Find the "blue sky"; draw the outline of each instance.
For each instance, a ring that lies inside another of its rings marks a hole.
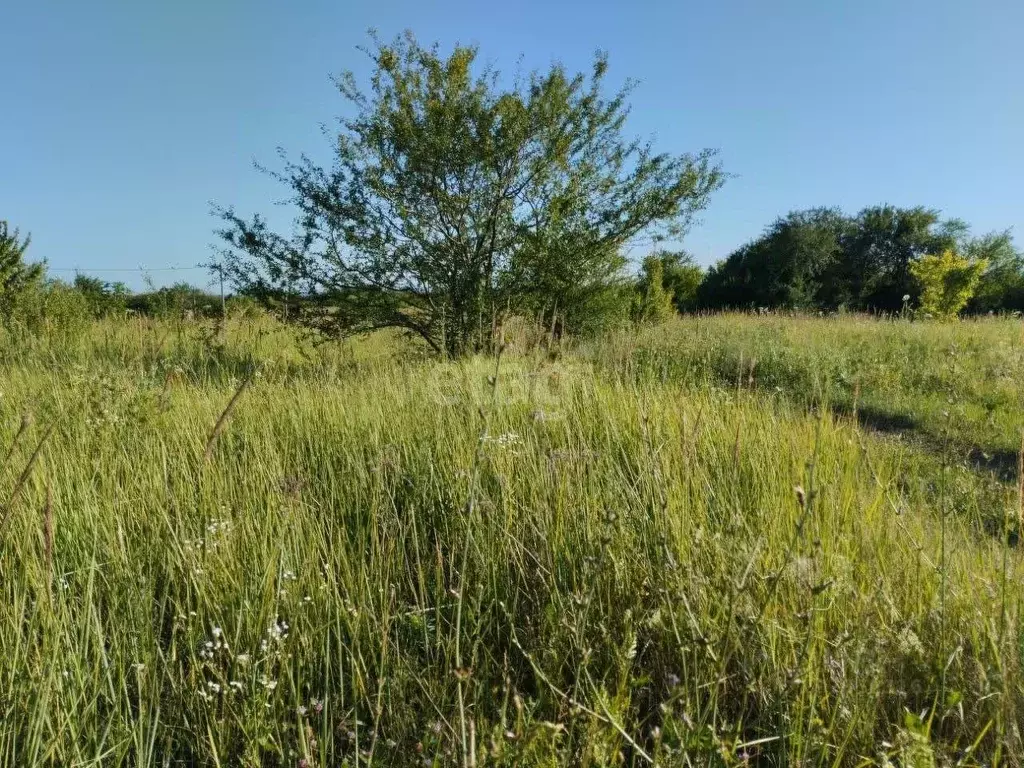
[[[283,190],[251,168],[254,158],[273,164],[277,146],[327,159],[330,149],[319,129],[344,108],[329,78],[344,69],[367,72],[367,58],[356,49],[374,26],[386,39],[408,27],[424,42],[477,43],[484,58],[507,72],[561,62],[573,69],[587,68],[597,48],[610,53],[610,80],[638,79],[629,128],[671,153],[715,147],[730,178],[684,243],[704,263],[713,262],[755,235],[776,216],[803,206],[836,205],[851,211],[879,202],[931,206],[965,219],[979,232],[1012,227],[1024,240],[1024,4],[1018,0],[774,0],[721,0],[717,2],[480,2],[392,0],[352,3],[317,0],[181,0],[170,2],[3,0],[4,45],[0,46],[0,216],[34,236],[30,254],[57,270],[187,266],[207,259],[215,225],[208,203],[234,204],[241,212],[270,211]],[[158,282],[208,279],[200,272],[153,272]],[[142,284],[138,273],[96,272],[106,278]]]

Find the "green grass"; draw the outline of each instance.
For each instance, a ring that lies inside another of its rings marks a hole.
[[[836,411],[851,412],[856,409],[863,424],[877,431],[908,436],[934,450],[948,441],[957,458],[1006,477],[1015,471],[1024,421],[1024,326],[1016,319],[982,319],[943,324],[881,321],[861,316],[827,318],[735,315],[687,318],[637,335],[622,335],[590,354],[615,370],[637,370],[693,385],[754,387],[801,404],[822,403]]]
[[[1020,384],[987,380],[1000,405],[990,423],[965,406],[986,396],[986,383],[963,378],[998,365],[1012,377],[1020,364],[1019,326],[1010,321],[940,326],[825,320],[722,318],[687,321],[550,358],[529,353],[457,363],[433,361],[391,339],[310,348],[268,322],[229,328],[226,345],[198,325],[99,323],[84,338],[22,340],[0,356],[0,448],[15,444],[0,481],[0,765],[661,765],[1019,763],[1024,758],[1020,557],[1016,548],[1017,488],[966,462],[946,434],[1011,450]],[[888,402],[907,416],[920,440],[893,440],[842,409],[840,369],[858,378],[863,403]],[[758,355],[753,387],[727,374],[740,353]],[[259,372],[238,398],[205,455],[214,426],[254,365]],[[932,406],[950,387],[953,416],[940,417]],[[951,340],[961,374],[947,372]],[[14,442],[25,411],[35,418]]]

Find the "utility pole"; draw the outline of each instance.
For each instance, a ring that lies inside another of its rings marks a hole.
[[[226,303],[224,289],[224,275],[223,264],[219,262],[218,267],[220,294],[222,314],[222,318],[226,318]]]
[[[217,262],[217,271],[219,279],[219,284],[221,307],[220,329],[221,341],[224,342],[226,338],[226,302],[224,290],[224,271],[223,262]]]

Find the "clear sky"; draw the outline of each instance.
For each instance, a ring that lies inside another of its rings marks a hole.
[[[684,244],[707,264],[759,233],[775,216],[797,208],[834,204],[853,212],[869,204],[927,205],[967,220],[977,232],[1014,227],[1019,241],[1024,237],[1024,7],[1022,0],[731,0],[637,2],[530,0],[519,2],[380,0],[342,3],[323,0],[187,0],[142,3],[125,0],[0,0],[0,216],[34,236],[30,254],[58,270],[185,266],[209,259],[215,221],[209,214],[210,201],[235,205],[241,212],[268,211],[283,190],[251,168],[254,159],[273,164],[277,146],[328,160],[330,149],[319,129],[344,109],[329,77],[346,69],[366,72],[368,59],[356,49],[372,26],[387,39],[408,27],[424,42],[477,43],[484,58],[504,70],[544,68],[557,59],[572,69],[587,68],[597,48],[610,53],[610,81],[638,78],[629,128],[668,152],[717,148],[729,179]],[[201,272],[152,273],[160,283],[183,278],[202,284],[208,278]],[[96,272],[104,277],[142,284],[133,273]]]

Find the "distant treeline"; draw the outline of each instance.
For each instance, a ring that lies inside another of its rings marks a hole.
[[[926,257],[953,253],[960,268],[944,268],[934,278],[945,290],[966,292],[963,310],[968,313],[1024,311],[1024,255],[1015,247],[1009,230],[972,238],[968,225],[959,219],[942,219],[938,211],[922,207],[902,208],[885,205],[867,208],[852,216],[830,207],[793,212],[774,221],[760,237],[735,251],[708,271],[692,298],[693,307],[704,309],[743,308],[784,308],[827,311],[846,310],[891,313],[918,308],[928,280],[916,265]]]
[[[912,266],[923,257],[950,251],[983,268],[963,311],[968,314],[1024,311],[1024,253],[1017,248],[1009,231],[973,237],[966,223],[958,219],[943,219],[937,210],[876,205],[849,216],[832,207],[791,212],[768,226],[763,234],[708,269],[701,268],[686,251],[655,251],[643,261],[638,275],[619,277],[617,297],[608,301],[610,319],[657,320],[674,311],[682,313],[728,309],[777,309],[897,313],[919,307],[923,287]],[[52,290],[69,290],[79,295],[83,310],[96,317],[127,312],[151,316],[218,317],[221,313],[221,296],[184,282],[134,293],[124,284],[79,274],[68,284],[48,281]],[[257,305],[257,298],[234,294],[226,299],[228,310],[249,311]],[[265,303],[284,316],[288,302],[281,292]],[[290,299],[295,312],[312,304],[296,292]],[[317,306],[323,306],[326,298],[318,295]]]
[[[583,319],[566,312],[558,318],[574,334],[628,322],[660,322],[674,314],[732,309],[746,310],[853,311],[924,314],[933,305],[937,315],[1024,312],[1024,253],[1017,249],[1009,231],[973,237],[964,221],[942,218],[935,209],[875,206],[849,216],[832,207],[793,212],[776,220],[757,238],[706,270],[684,251],[657,250],[644,258],[638,274],[609,274],[602,301],[588,301]],[[134,315],[165,318],[217,318],[226,310],[230,316],[251,315],[261,307],[286,320],[304,323],[352,300],[353,287],[343,294],[242,290],[222,301],[220,295],[184,282],[134,292],[126,285],[79,273],[70,282],[47,277],[44,265],[23,259],[29,241],[0,222],[0,311],[7,326],[73,326],[81,320]],[[397,291],[394,298],[400,304],[410,300]],[[936,304],[935,295],[953,303]]]
[[[80,274],[70,283],[69,288],[81,295],[88,313],[97,317],[115,314],[134,313],[152,316],[181,315],[189,314],[197,317],[219,315],[221,311],[221,297],[184,282],[158,288],[154,287],[142,292],[133,292],[123,282],[106,282],[96,277]]]

